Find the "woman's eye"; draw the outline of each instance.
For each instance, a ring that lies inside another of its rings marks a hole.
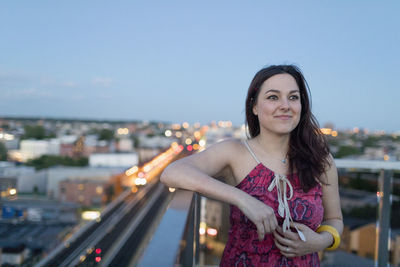
[[[267,97],[267,99],[276,100],[279,98],[275,95],[271,95]]]
[[[299,96],[297,95],[293,95],[288,98],[291,100],[298,100],[299,98]]]

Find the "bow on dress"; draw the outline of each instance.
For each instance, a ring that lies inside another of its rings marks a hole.
[[[284,220],[282,227],[285,233],[290,227],[290,222],[294,222],[291,216],[288,201],[292,198],[293,194],[293,188],[290,182],[285,175],[275,174],[275,176],[268,188],[270,192],[276,187],[277,191],[277,196],[279,204],[278,209],[278,213]],[[296,225],[293,224],[301,240],[305,242],[306,239],[303,233],[298,229]],[[289,187],[289,197],[287,197],[287,187]],[[281,191],[283,186],[283,192]],[[281,186],[282,183],[282,188]]]

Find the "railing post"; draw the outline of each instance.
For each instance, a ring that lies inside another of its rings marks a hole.
[[[201,209],[200,205],[201,197],[198,193],[194,193],[194,207],[193,226],[194,229],[193,234],[193,266],[197,266],[199,262],[199,254],[200,250],[199,243],[199,234],[200,214],[200,209]]]
[[[375,266],[380,267],[389,266],[389,253],[388,246],[389,236],[390,222],[391,200],[391,187],[392,183],[393,171],[385,170],[381,170],[379,178],[379,193],[378,198],[379,202],[378,211],[378,216],[376,238]]]
[[[193,267],[197,266],[199,257],[199,234],[200,212],[200,197],[198,193],[194,193],[192,201],[190,206],[189,213],[187,221],[187,227],[186,244],[185,253],[183,253],[183,266],[193,266]]]

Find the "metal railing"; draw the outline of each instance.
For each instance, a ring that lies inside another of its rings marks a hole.
[[[139,262],[138,266],[198,266],[199,260],[199,240],[200,196],[196,193],[183,190],[177,190],[170,203],[165,213],[157,230]],[[389,266],[389,243],[390,225],[391,191],[394,171],[400,171],[400,162],[367,161],[335,159],[335,163],[339,171],[348,170],[352,172],[358,170],[367,170],[379,173],[377,194],[378,198],[378,207],[376,239],[375,265],[380,267]]]
[[[365,170],[373,170],[379,172],[377,193],[378,201],[377,219],[376,228],[375,261],[375,266],[381,267],[390,265],[389,261],[389,257],[390,223],[390,216],[392,200],[392,195],[393,177],[394,171],[400,171],[400,162],[379,161],[359,160],[336,159],[335,162],[338,169]]]
[[[199,253],[199,238],[200,206],[199,204],[200,198],[197,193],[184,190],[178,190],[173,193],[174,195],[170,202],[168,207],[157,229],[154,233],[152,239],[138,262],[138,266],[148,267],[149,266],[197,266]]]

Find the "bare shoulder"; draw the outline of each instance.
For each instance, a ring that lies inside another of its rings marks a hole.
[[[335,162],[333,157],[330,153],[327,158],[328,162],[329,163],[325,166],[325,170],[322,176],[321,182],[322,181],[323,183],[323,188],[329,187],[333,185],[337,187],[338,185],[338,174]]]
[[[326,178],[328,183],[333,182],[337,182],[338,177],[336,165],[333,157],[330,153],[328,156],[328,161],[329,165],[326,166],[325,172]]]
[[[221,153],[225,153],[230,154],[234,152],[237,153],[242,151],[243,149],[243,141],[238,139],[230,138],[231,139],[226,139],[210,146],[208,149],[211,149],[220,151]]]
[[[220,142],[213,144],[206,149],[198,153],[192,155],[182,160],[186,163],[196,167],[211,176],[215,175],[228,168],[231,169],[233,164],[237,161],[236,157],[241,154],[243,147],[240,140],[232,139],[227,139]]]
[[[235,162],[238,155],[242,154],[243,150],[243,144],[241,140],[235,139],[231,138],[233,139],[227,139],[214,144],[213,144],[203,151],[197,154],[199,158],[200,157],[206,157],[211,159],[218,158],[223,160],[226,164],[226,165],[230,165]]]

